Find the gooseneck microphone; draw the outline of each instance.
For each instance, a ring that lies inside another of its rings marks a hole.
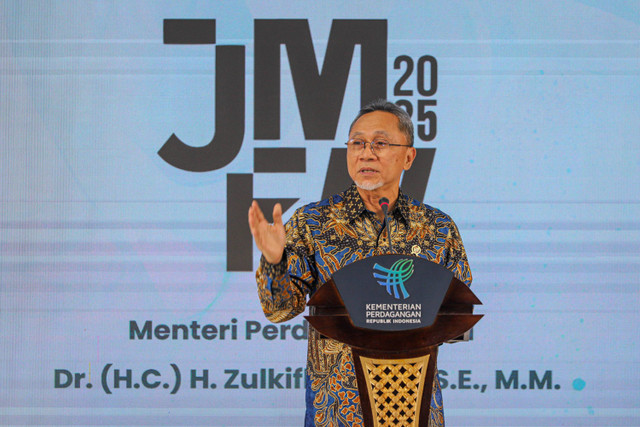
[[[390,254],[394,252],[392,244],[391,235],[390,237],[389,219],[388,214],[389,202],[388,198],[384,197],[383,197],[379,199],[379,204],[384,214],[384,223],[386,226],[388,242],[389,242],[389,248]]]

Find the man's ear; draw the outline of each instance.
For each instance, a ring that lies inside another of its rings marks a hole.
[[[403,168],[404,170],[408,170],[410,169],[415,158],[417,153],[415,147],[409,147],[406,152],[405,163]]]

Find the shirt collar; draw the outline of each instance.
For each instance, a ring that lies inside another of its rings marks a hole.
[[[345,206],[346,218],[351,222],[352,222],[358,219],[367,212],[367,210],[355,184],[352,184],[343,194],[343,198]],[[407,196],[400,189],[399,191],[398,198],[394,206],[394,208],[389,214],[407,223],[410,217],[409,200]]]

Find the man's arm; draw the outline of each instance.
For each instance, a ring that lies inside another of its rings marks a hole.
[[[465,249],[458,229],[455,223],[451,219],[451,224],[445,245],[447,249],[447,254],[446,267],[454,272],[455,277],[462,281],[468,286],[470,286],[472,281],[472,277]],[[473,328],[466,332],[461,336],[446,342],[452,343],[471,340],[473,335]]]
[[[313,245],[306,233],[306,228],[304,224],[300,224],[298,210],[286,225],[282,226],[282,213],[279,203],[274,208],[274,225],[268,224],[255,200],[249,212],[249,224],[257,246],[263,253],[256,275],[256,279],[258,286],[258,293],[265,316],[272,322],[281,322],[291,319],[304,311],[306,304],[306,296],[314,290],[317,276],[312,259]]]
[[[448,235],[445,242],[446,256],[445,266],[454,273],[455,277],[462,281],[468,286],[470,286],[472,281],[472,277],[466,253],[459,230],[453,220],[450,219],[450,225]]]

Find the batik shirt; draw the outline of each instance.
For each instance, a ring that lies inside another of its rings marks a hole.
[[[367,210],[356,188],[354,184],[343,193],[297,209],[286,225],[286,245],[283,260],[278,264],[270,264],[262,258],[256,274],[260,300],[266,316],[270,321],[279,322],[291,319],[304,311],[307,297],[329,280],[334,272],[351,263],[367,257],[389,253],[388,236],[374,213]],[[351,350],[347,345],[325,337],[310,327],[308,343],[308,358],[306,372],[306,405],[305,426],[364,426]],[[393,210],[389,214],[389,225],[394,253],[423,257],[446,267],[459,279],[469,285],[472,279],[466,255],[458,229],[450,217],[441,211],[409,198],[400,191]],[[429,425],[443,426],[444,422],[441,390],[437,374],[434,380]]]

